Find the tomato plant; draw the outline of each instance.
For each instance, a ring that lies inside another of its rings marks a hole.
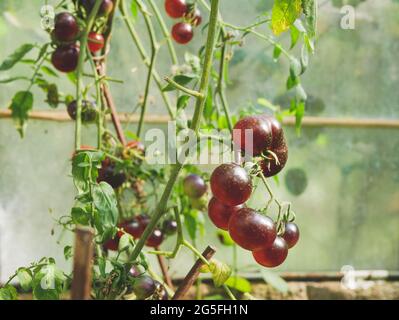
[[[236,252],[238,246],[251,251],[256,262],[264,267],[276,267],[285,261],[289,248],[294,247],[300,237],[291,205],[286,206],[275,196],[267,178],[279,174],[288,161],[288,146],[280,120],[287,115],[295,115],[299,131],[306,97],[300,78],[307,68],[308,56],[314,52],[316,1],[302,0],[275,1],[272,11],[263,13],[250,26],[238,26],[224,20],[219,8],[220,0],[166,0],[162,9],[153,0],[64,0],[59,3],[53,27],[48,26],[48,42],[39,47],[32,44],[22,45],[0,65],[0,71],[10,70],[15,64],[24,62],[33,69],[31,78],[17,76],[7,81],[28,80],[27,88],[15,94],[9,107],[21,137],[25,134],[30,112],[34,104],[33,85],[45,91],[47,103],[53,108],[65,103],[67,112],[74,122],[75,146],[71,162],[71,173],[76,195],[70,214],[59,219],[58,224],[70,232],[83,225],[93,231],[95,254],[92,260],[91,297],[95,299],[166,299],[174,294],[164,270],[163,279],[155,274],[147,259],[148,255],[157,255],[159,259],[174,259],[182,248],[191,251],[203,265],[201,271],[210,273],[216,287],[222,287],[229,298],[236,299],[234,293],[243,292],[237,285],[236,265],[204,257],[196,246],[198,237],[205,234],[205,213],[219,230],[218,235],[224,245],[233,247]],[[241,110],[234,114],[230,111],[226,90],[230,61],[237,47],[246,45],[244,40],[251,35],[273,47],[273,56],[276,61],[283,54],[290,64],[286,88],[298,91],[289,110]],[[190,146],[192,142],[188,133],[173,154],[178,162],[156,166],[149,162],[150,147],[145,144],[143,131],[153,84],[158,89],[167,113],[176,124],[176,136],[190,131],[196,148],[201,141],[226,143],[222,130],[229,131],[228,144],[235,147],[228,162],[220,161],[211,174],[188,160]],[[124,132],[109,84],[112,80],[106,73],[107,56],[112,49],[110,41],[116,16],[121,16],[126,28],[126,33],[136,47],[147,71],[144,92],[140,100],[137,132]],[[53,258],[44,258],[30,266],[19,269],[0,290],[1,296],[17,298],[9,282],[16,279],[38,299],[57,299],[69,286],[72,275],[68,275],[57,268]],[[194,29],[202,25],[207,37],[197,54],[187,52],[183,57],[178,56],[172,39],[183,45],[195,40]],[[157,69],[157,58],[162,45],[166,45],[174,71],[162,81]],[[58,75],[57,71],[65,73],[75,86],[74,93],[63,93],[47,75]],[[82,146],[83,125],[95,125],[97,132],[97,146]],[[259,184],[265,187],[267,202],[254,210],[248,203]],[[291,49],[286,49],[274,37],[288,30],[291,34]],[[56,285],[51,289],[41,287],[40,280],[42,276],[51,277]],[[138,32],[134,20],[139,13],[143,17],[146,30]],[[162,251],[164,240],[169,237],[176,240],[172,251]],[[169,32],[164,19],[165,13],[169,18],[178,19]],[[252,131],[253,152],[249,155],[246,133]],[[301,58],[297,58],[291,50],[302,41]],[[66,246],[63,253],[68,260],[73,256],[72,247]],[[261,26],[268,26],[274,36],[258,31]],[[184,113],[193,106],[193,116],[188,121]],[[34,50],[38,50],[36,59],[25,59]],[[108,128],[108,114],[114,129]],[[148,46],[144,45],[143,36],[148,40]],[[218,134],[209,134],[213,128]]]

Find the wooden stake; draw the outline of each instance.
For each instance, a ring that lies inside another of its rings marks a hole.
[[[91,228],[78,227],[75,231],[75,243],[74,256],[73,277],[71,295],[71,300],[89,300],[90,296],[92,277],[93,244],[94,232]]]
[[[200,259],[198,259],[193,266],[175,293],[175,294],[172,299],[173,300],[180,300],[186,295],[188,291],[197,279],[199,275],[200,271],[200,269],[204,264],[204,262]],[[202,254],[205,259],[210,260],[216,252],[216,250],[212,247],[208,246]]]

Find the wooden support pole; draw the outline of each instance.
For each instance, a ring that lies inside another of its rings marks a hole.
[[[186,295],[188,291],[197,279],[199,275],[200,271],[200,269],[204,264],[204,262],[200,259],[198,259],[193,266],[175,293],[175,294],[172,299],[173,300],[180,300]],[[209,261],[212,258],[216,251],[213,247],[209,246],[208,246],[202,254],[205,259]]]
[[[71,300],[90,300],[90,295],[92,279],[92,269],[93,249],[93,245],[94,231],[90,228],[78,227],[75,231],[74,265],[73,268],[73,277],[71,295]]]

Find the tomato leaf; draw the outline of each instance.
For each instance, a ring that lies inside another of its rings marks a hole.
[[[34,45],[30,44],[24,44],[17,49],[10,55],[6,58],[0,66],[0,71],[5,71],[10,69],[17,63],[30,51],[34,48]]]
[[[31,287],[32,281],[32,276],[31,271],[25,268],[19,268],[17,272],[17,277],[21,286],[24,291],[28,291]]]
[[[14,121],[17,131],[19,132],[21,137],[24,137],[26,127],[26,123],[28,119],[28,112],[32,109],[33,105],[33,94],[29,91],[20,91],[15,94],[12,100],[11,104],[9,108],[12,112],[12,117]]]
[[[317,9],[318,5],[317,4],[317,0],[302,0],[302,6],[304,14],[306,18],[306,27],[308,35],[312,38],[315,37],[317,29]]]
[[[180,85],[184,86],[190,83],[192,80],[197,78],[197,76],[195,75],[177,75],[173,77],[173,81],[174,81]],[[167,92],[176,90],[176,89],[172,84],[168,84],[167,86],[162,89],[162,91]]]
[[[271,24],[274,34],[278,35],[285,31],[289,29],[289,28],[295,21],[300,15],[302,11],[301,0],[275,0],[274,5],[272,11],[272,20]]]
[[[0,300],[17,300],[18,294],[17,295],[17,290],[11,285],[6,285],[5,287],[1,288],[0,289]]]
[[[251,292],[252,288],[250,282],[244,278],[236,276],[235,276],[228,278],[225,284],[231,288],[232,288],[243,293],[246,293]]]
[[[34,298],[41,300],[58,300],[60,297],[60,295],[64,289],[66,282],[66,277],[64,273],[56,267],[56,266],[51,259],[48,264],[43,266],[37,270],[34,275],[32,284],[33,290],[33,294]]]
[[[103,240],[110,238],[114,234],[119,214],[115,192],[111,186],[105,182],[101,182],[101,183],[93,185],[92,188],[93,203],[97,210],[95,217],[95,223],[96,227],[103,236]]]

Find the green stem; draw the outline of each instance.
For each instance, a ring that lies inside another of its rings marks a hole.
[[[83,67],[86,55],[86,51],[88,40],[88,36],[90,32],[93,25],[101,4],[102,4],[102,0],[96,0],[95,4],[88,18],[86,26],[80,40],[80,48],[81,48],[78,61],[77,72],[76,98],[77,102],[76,118],[75,131],[75,149],[79,150],[81,146],[81,133],[82,121],[81,117],[82,105],[82,85]]]
[[[200,97],[197,97],[197,101],[191,127],[198,136],[198,134],[205,103],[205,98],[208,88],[211,71],[216,39],[218,9],[219,5],[219,0],[213,0],[208,31],[208,35],[206,45],[206,51],[202,76],[201,79],[201,83],[199,92],[204,96]],[[175,164],[172,168],[171,175],[154,213],[153,217],[148,225],[139,241],[137,243],[130,257],[132,260],[136,260],[143,248],[146,241],[158,223],[158,222],[165,212],[166,207],[176,181],[185,162]]]
[[[154,68],[155,64],[156,57],[158,50],[158,46],[155,34],[154,29],[150,20],[148,14],[145,10],[141,1],[137,0],[136,1],[144,17],[145,23],[148,30],[149,35],[151,44],[151,58],[147,78],[143,102],[142,106],[136,135],[139,137],[141,136],[143,125],[148,103],[149,92]]]
[[[102,98],[101,89],[101,81],[102,81],[99,76],[97,71],[97,67],[91,54],[87,48],[87,53],[92,68],[95,81],[96,95],[96,104],[98,109],[102,103],[102,101],[101,96]],[[103,120],[102,105],[101,107],[98,111],[97,128],[97,147],[100,151],[102,148],[103,125]]]
[[[143,61],[145,65],[149,68],[151,63],[150,59],[149,59],[145,49],[137,32],[135,29],[131,20],[127,13],[126,5],[125,0],[121,0],[119,8],[123,19],[131,37],[136,46]],[[154,68],[152,74],[155,81],[167,108],[169,115],[173,120],[175,116],[172,105],[167,94],[162,91],[163,85],[159,75]]]
[[[228,286],[224,284],[223,287],[226,293],[230,299],[235,301],[236,300],[237,300],[235,296],[233,294]]]
[[[170,84],[177,89],[191,96],[196,97],[201,97],[201,93],[197,91],[189,89],[179,84],[170,78],[169,77],[165,77],[165,81]]]
[[[158,7],[153,0],[148,0],[149,3],[153,10],[155,14],[155,16],[161,28],[161,30],[165,38],[166,39],[172,62],[175,65],[179,65],[178,60],[174,45],[171,39],[170,34]]]

